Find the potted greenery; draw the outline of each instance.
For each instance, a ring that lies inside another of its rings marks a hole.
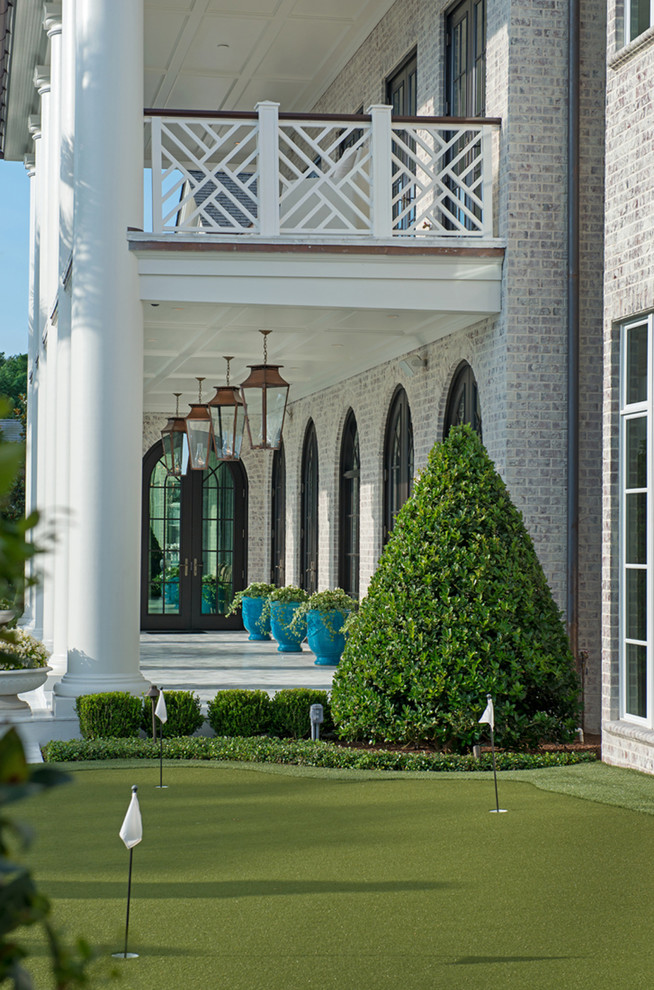
[[[306,591],[294,585],[289,585],[284,587],[275,589],[267,600],[264,610],[270,613],[270,619],[272,635],[278,643],[278,652],[302,652],[301,644],[306,635],[306,619],[301,619],[296,629],[291,626],[295,614],[300,605],[308,600],[309,596]]]
[[[226,614],[231,615],[241,607],[244,626],[249,634],[249,640],[270,640],[270,621],[269,614],[264,614],[264,607],[269,596],[275,589],[275,585],[262,582],[253,582],[243,590],[236,593]]]
[[[175,607],[179,607],[179,565],[166,567],[164,574],[165,578],[165,603]]]
[[[29,710],[30,706],[16,696],[36,689],[44,683],[51,668],[47,663],[50,654],[42,643],[21,629],[4,630],[0,648],[0,712],[8,712]]]
[[[344,649],[347,633],[345,628],[348,617],[358,609],[358,602],[341,589],[336,589],[313,593],[307,601],[302,603],[296,611],[291,626],[297,629],[302,621],[307,620],[307,638],[309,646],[316,656],[315,665],[337,665]]]

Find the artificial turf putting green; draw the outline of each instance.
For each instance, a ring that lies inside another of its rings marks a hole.
[[[256,767],[166,766],[167,790],[158,790],[158,765],[81,770],[72,784],[15,807],[17,816],[35,825],[39,837],[29,856],[41,888],[55,900],[55,917],[71,935],[82,933],[107,957],[123,946],[128,855],[117,834],[129,802],[131,785],[137,783],[144,824],[144,841],[135,848],[129,947],[140,959],[119,962],[122,988],[174,990],[415,990],[485,988],[576,990],[649,990],[654,984],[654,823],[650,815],[541,790],[526,782],[500,778],[500,802],[509,814],[495,815],[492,777],[473,779],[450,775],[396,776],[260,772]],[[26,939],[36,951],[36,986],[47,988],[45,950],[34,933]]]

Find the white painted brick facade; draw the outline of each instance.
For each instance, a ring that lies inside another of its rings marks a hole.
[[[618,614],[619,565],[618,550],[619,492],[619,325],[623,320],[654,310],[654,122],[652,93],[654,89],[654,30],[623,47],[622,4],[610,3],[607,39],[605,266],[604,297],[604,368],[603,547],[602,600],[603,668],[603,760],[654,773],[654,733],[620,721]]]

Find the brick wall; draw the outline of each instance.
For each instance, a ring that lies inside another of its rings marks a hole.
[[[607,32],[606,135],[606,175],[604,315],[604,390],[603,394],[604,442],[602,613],[603,655],[603,759],[612,763],[654,772],[654,733],[620,722],[618,612],[619,560],[618,554],[619,482],[619,325],[623,320],[654,309],[654,120],[652,95],[654,84],[654,31],[623,47],[622,5],[610,3]]]

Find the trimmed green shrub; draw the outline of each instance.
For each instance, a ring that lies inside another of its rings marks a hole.
[[[328,695],[326,691],[301,688],[279,690],[272,699],[272,712],[271,727],[274,735],[282,737],[290,736],[296,739],[305,738],[311,735],[310,708],[312,704],[321,704],[324,709],[324,721],[320,727],[321,735],[333,729]]]
[[[262,598],[267,599],[275,589],[275,585],[270,583],[260,582],[252,582],[244,589],[236,592],[226,614],[228,616],[234,614],[242,605],[242,600],[244,597],[253,598]]]
[[[461,751],[478,742],[489,728],[478,724],[489,691],[495,699],[495,738],[502,748],[532,746],[540,740],[567,741],[573,738],[579,715],[579,684],[561,618],[521,516],[481,442],[469,426],[453,428],[445,442],[436,444],[409,500],[403,505],[358,614],[349,624],[349,639],[333,680],[331,704],[337,730],[344,738],[402,742],[423,740]]]
[[[233,689],[220,691],[208,704],[207,720],[217,736],[253,736],[267,733],[271,725],[271,701],[268,694],[261,690]]]
[[[75,710],[79,718],[81,735],[86,739],[138,737],[141,725],[142,705],[141,699],[126,692],[107,692],[77,697],[75,704]]]
[[[292,618],[291,629],[298,628],[302,622],[305,622],[309,611],[315,610],[327,614],[325,625],[330,632],[332,638],[346,630],[351,616],[355,614],[359,607],[359,601],[350,597],[342,588],[338,588],[315,592],[302,602]],[[328,614],[332,612],[341,612],[347,617],[343,622],[340,618],[335,620]]]
[[[164,690],[164,697],[167,713],[167,720],[163,725],[163,738],[171,738],[181,736],[190,736],[204,724],[204,717],[201,710],[200,697],[192,691],[178,690]],[[141,727],[150,737],[152,734],[152,703],[150,698],[145,697],[143,701]],[[155,718],[157,734],[159,734],[161,722]]]
[[[163,741],[163,754],[166,759],[232,761],[270,763],[342,769],[447,772],[492,771],[492,754],[484,753],[478,761],[471,756],[439,753],[414,753],[349,749],[331,743],[256,737],[252,738],[232,737],[181,737]],[[50,741],[43,748],[44,761],[54,763],[126,759],[159,759],[159,744],[146,739],[103,739],[95,740]],[[563,766],[597,761],[595,754],[588,752],[550,752],[523,754],[499,752],[496,756],[498,770],[513,770]]]

